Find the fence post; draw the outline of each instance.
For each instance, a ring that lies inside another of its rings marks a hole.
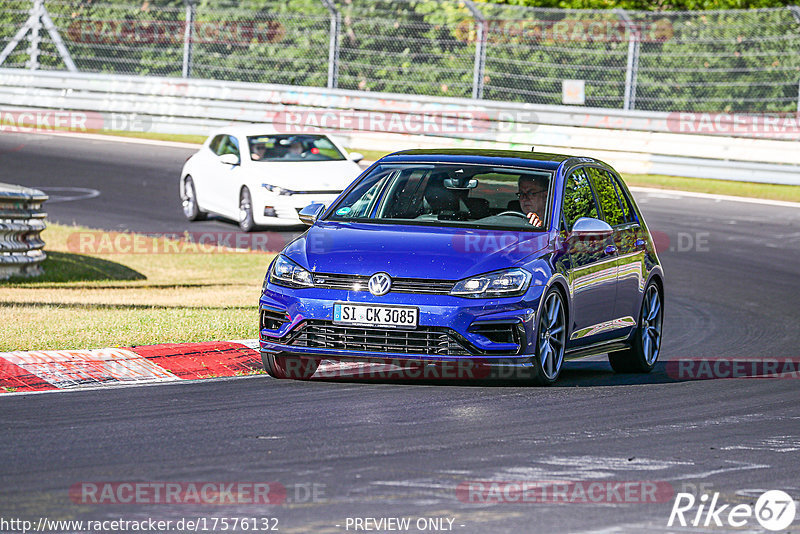
[[[38,61],[40,37],[39,33],[43,27],[49,34],[68,70],[72,72],[77,72],[77,68],[56,27],[49,15],[42,0],[34,0],[29,17],[6,46],[0,53],[0,65],[6,60],[28,32],[32,32],[29,37],[30,45],[27,51],[30,57],[25,66],[35,71],[40,65]]]
[[[328,75],[327,88],[333,89],[338,87],[339,63],[340,48],[339,37],[341,21],[341,15],[332,0],[321,0],[323,4],[328,10],[331,16],[330,25],[329,53],[328,64]]]
[[[41,41],[40,32],[42,27],[41,16],[43,9],[43,0],[34,0],[31,12],[31,16],[29,20],[31,21],[30,32],[28,39],[30,44],[27,50],[29,55],[29,59],[26,65],[30,70],[37,70],[40,65],[38,60],[39,56],[39,45]]]
[[[789,5],[788,8],[798,24],[800,26],[800,7],[793,5]],[[798,81],[798,90],[797,113],[800,117],[800,81]]]
[[[185,0],[185,20],[184,43],[183,54],[182,77],[187,78],[191,77],[192,62],[193,32],[195,13],[195,5],[193,0]]]
[[[464,0],[467,8],[469,9],[477,24],[476,48],[475,53],[473,77],[472,99],[482,99],[484,91],[484,77],[486,54],[487,28],[487,22],[485,17],[475,3],[471,0]]]
[[[637,84],[639,60],[640,38],[640,33],[637,27],[632,21],[624,9],[618,9],[614,10],[619,14],[628,30],[628,50],[626,70],[626,76],[623,107],[624,110],[631,110],[635,109],[636,92]]]

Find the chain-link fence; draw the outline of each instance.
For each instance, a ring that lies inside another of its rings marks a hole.
[[[800,109],[800,11],[797,7],[728,11],[662,12],[598,11],[537,8],[459,0],[255,0],[234,5],[209,1],[120,1],[4,0],[0,9],[0,66],[9,67],[232,80],[548,104],[571,103],[595,107],[663,111],[793,112]]]

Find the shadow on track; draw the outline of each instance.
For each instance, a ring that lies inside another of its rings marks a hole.
[[[613,372],[609,364],[602,361],[568,362],[564,367],[557,383],[549,387],[564,388],[606,386],[623,386],[669,384],[697,380],[693,377],[681,377],[675,372],[681,361],[674,360],[658,363],[653,371],[647,374],[620,374]],[[354,371],[329,369],[311,378],[310,382],[325,382],[359,384],[414,385],[470,387],[526,387],[527,383],[524,377],[510,379],[508,374],[498,377],[476,374],[476,378],[464,377],[441,378],[445,375],[430,374],[439,378],[417,378],[418,374],[404,378],[402,370],[391,370],[381,369],[374,371],[364,368]]]

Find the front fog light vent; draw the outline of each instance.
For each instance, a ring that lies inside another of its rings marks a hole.
[[[274,330],[278,330],[286,323],[290,321],[290,317],[285,311],[281,312],[281,311],[264,308],[260,309],[260,329]]]
[[[519,340],[516,323],[478,323],[471,326],[469,331],[483,336],[495,343],[506,343],[519,344]]]

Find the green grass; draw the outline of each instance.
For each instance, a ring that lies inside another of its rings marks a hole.
[[[170,134],[150,132],[136,132],[107,130],[95,132],[104,135],[108,135],[122,137],[141,138],[146,139],[187,143],[202,144],[208,136],[201,135],[179,134]]]
[[[0,333],[0,351],[87,348],[250,338],[257,337],[257,304],[262,281],[272,254],[232,252],[214,248],[209,253],[188,247],[189,252],[93,254],[75,250],[75,233],[92,232],[85,228],[52,224],[43,233],[48,257],[43,266],[46,274],[36,279],[19,278],[0,282],[0,308],[4,323]]]

